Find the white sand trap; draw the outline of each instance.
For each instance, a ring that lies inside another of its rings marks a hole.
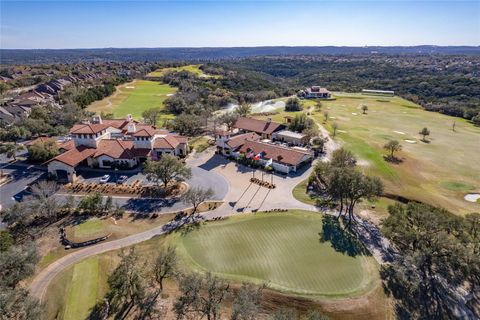
[[[398,134],[405,135],[405,133],[401,131],[392,131]]]
[[[368,166],[370,165],[369,161],[361,159],[360,158],[357,162],[357,165],[362,166]]]
[[[480,194],[466,194],[464,197],[465,200],[471,202],[476,203],[479,198],[480,200]]]
[[[336,117],[330,117],[330,119],[336,119]]]
[[[171,93],[169,94],[165,95],[167,96],[173,96],[175,94]]]
[[[347,131],[343,130],[337,130],[337,132],[342,133],[347,133]]]
[[[359,114],[353,112],[352,115],[356,115],[355,116]]]
[[[129,89],[133,89],[136,87],[134,86],[127,86],[125,88]]]
[[[417,142],[415,140],[411,140],[405,139],[404,141],[408,143],[414,144]]]

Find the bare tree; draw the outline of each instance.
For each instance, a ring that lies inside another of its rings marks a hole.
[[[202,203],[206,200],[210,198],[214,195],[214,191],[210,188],[206,189],[204,189],[200,187],[192,187],[183,195],[183,199],[184,203],[189,204],[193,206],[193,210],[192,214],[196,213],[199,206]]]
[[[338,128],[338,125],[335,121],[332,125],[333,132],[333,136],[336,136],[336,132]]]
[[[263,290],[265,287],[265,285],[256,288],[253,284],[244,283],[238,292],[235,298],[232,309],[231,320],[255,320],[257,317],[260,310],[260,304],[262,296]]]
[[[153,266],[153,274],[156,282],[158,283],[160,291],[164,290],[163,289],[163,281],[174,276],[176,272],[177,262],[177,256],[174,247],[169,246],[166,250],[161,250],[155,260]]]
[[[196,315],[200,318],[206,317],[207,320],[216,320],[220,318],[220,307],[222,302],[228,295],[230,290],[228,284],[224,281],[214,276],[210,273],[207,273],[204,277],[194,274],[186,275],[182,276],[179,284],[180,294],[175,303],[174,304],[174,310],[177,316],[177,319],[184,319],[190,315]]]

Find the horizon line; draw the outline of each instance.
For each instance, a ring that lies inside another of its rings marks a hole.
[[[366,45],[362,46],[356,45],[266,45],[244,46],[182,46],[148,47],[86,47],[42,48],[0,48],[0,50],[92,50],[115,49],[232,49],[255,48],[404,48],[427,47],[457,47],[480,48],[480,44],[476,45],[467,45],[463,44],[453,45],[423,44],[416,45]]]

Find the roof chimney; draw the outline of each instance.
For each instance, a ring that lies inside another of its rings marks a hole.
[[[132,122],[128,124],[127,127],[127,132],[131,134],[136,132],[136,128],[135,123]]]
[[[102,119],[100,115],[95,115],[92,117],[92,121],[90,121],[94,124],[102,124]]]

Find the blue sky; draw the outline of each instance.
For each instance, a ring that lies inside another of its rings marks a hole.
[[[0,48],[88,48],[111,47],[184,47],[304,45],[312,46],[417,45],[423,44],[442,45],[480,45],[480,0],[471,1],[267,1],[100,1],[10,1],[0,0]]]

